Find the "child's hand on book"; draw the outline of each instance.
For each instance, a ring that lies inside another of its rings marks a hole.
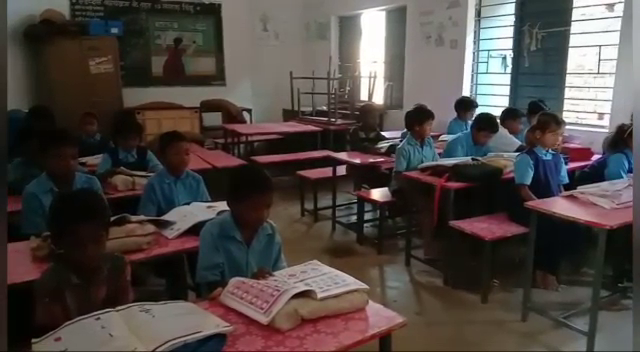
[[[259,268],[252,276],[251,278],[255,280],[262,280],[267,279],[273,275],[271,272],[263,268]]]

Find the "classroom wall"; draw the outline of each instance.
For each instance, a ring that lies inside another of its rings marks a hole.
[[[288,104],[288,70],[300,66],[301,58],[299,36],[285,36],[291,39],[274,46],[267,45],[256,40],[255,32],[256,20],[264,9],[279,13],[285,18],[301,18],[302,3],[297,0],[222,0],[227,87],[192,87],[126,88],[122,90],[125,107],[152,101],[170,101],[190,106],[197,106],[201,100],[213,98],[226,98],[240,105],[253,107],[255,121],[281,121],[281,109],[284,104]],[[22,31],[26,25],[35,21],[38,14],[46,8],[54,8],[68,15],[69,9],[68,0],[8,0],[8,107],[13,108],[27,108],[36,102],[33,90],[36,80],[31,73],[29,56],[22,40]],[[293,33],[299,32],[300,24],[293,20],[281,26],[280,32]]]

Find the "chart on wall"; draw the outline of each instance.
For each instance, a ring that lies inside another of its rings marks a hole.
[[[121,62],[122,81],[125,87],[181,86],[221,86],[226,85],[224,57],[221,4],[209,2],[150,0],[70,0],[70,12],[72,20],[83,21],[94,19],[123,22],[123,35],[118,38]]]

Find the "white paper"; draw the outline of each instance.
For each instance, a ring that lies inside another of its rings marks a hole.
[[[385,152],[390,146],[395,145],[399,145],[401,141],[399,140],[401,139],[392,139],[388,140],[382,141],[377,144],[375,148],[379,151],[381,152]]]
[[[449,135],[443,134],[445,135],[441,135],[438,139],[438,142],[445,142],[450,140],[457,135]]]
[[[441,159],[437,161],[429,162],[424,163],[418,166],[418,169],[423,169],[439,165],[445,166],[449,166],[462,162],[468,162],[472,160],[472,157],[461,157],[457,158],[451,158]]]
[[[78,159],[78,162],[87,166],[97,166],[102,160],[103,154],[98,154],[100,155],[96,155],[87,157],[83,157]]]
[[[198,223],[212,219],[222,212],[229,209],[225,201],[220,202],[208,203],[193,203],[187,206],[176,207],[160,219],[171,222],[170,226],[161,230],[161,234],[172,240],[194,225]]]
[[[127,176],[148,178],[154,175],[153,173],[138,171],[132,171],[122,167],[117,170],[120,174]]]
[[[503,158],[515,160],[515,158],[521,153],[489,153],[486,158]]]
[[[302,264],[284,269],[273,274],[293,284],[301,285],[313,290],[316,299],[321,300],[357,290],[369,290],[368,286],[354,278],[342,272],[323,264],[317,260],[313,260]]]
[[[617,209],[633,206],[633,184],[632,175],[627,179],[615,180],[578,187],[578,189],[573,191],[565,192],[561,195],[565,196],[572,195],[584,201],[587,201],[607,209]]]

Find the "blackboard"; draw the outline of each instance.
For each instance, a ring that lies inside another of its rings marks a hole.
[[[123,35],[118,38],[123,86],[128,87],[176,86],[226,86],[221,8],[219,3],[204,3],[187,1],[141,0],[70,0],[70,12],[72,20],[83,21],[94,19],[123,22]]]

